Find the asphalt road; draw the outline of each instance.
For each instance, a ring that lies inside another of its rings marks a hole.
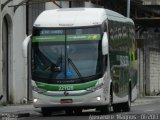
[[[132,106],[131,111],[129,112],[122,112],[116,113],[112,111],[112,112],[106,115],[101,115],[101,113],[92,109],[92,110],[83,111],[83,113],[82,114],[78,116],[74,115],[66,115],[65,112],[61,111],[56,111],[52,116],[48,117],[44,117],[40,114],[40,110],[38,108],[35,112],[35,114],[31,114],[31,116],[30,117],[22,118],[19,119],[23,120],[160,120],[160,103],[151,103],[153,104],[140,105]]]

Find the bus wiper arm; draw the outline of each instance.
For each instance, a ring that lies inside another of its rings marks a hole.
[[[81,74],[73,62],[69,57],[68,60],[68,61],[71,65],[79,77],[80,78],[82,79],[82,75]]]

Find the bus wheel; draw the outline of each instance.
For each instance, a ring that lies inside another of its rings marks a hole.
[[[82,113],[82,109],[75,109],[74,112],[75,115],[81,115]]]
[[[73,115],[73,110],[71,109],[66,109],[65,112],[67,115]]]
[[[129,86],[129,90],[128,101],[124,103],[123,102],[123,106],[122,110],[125,112],[129,112],[131,108],[131,83]]]
[[[123,107],[122,109],[124,112],[129,112],[131,108],[131,100],[129,96],[128,102],[123,103]],[[129,95],[130,96],[130,95]]]
[[[121,108],[122,108],[121,104],[114,104],[113,107],[113,111],[116,112],[121,112]]]
[[[106,114],[110,112],[110,105],[105,105],[107,106],[103,106],[100,108],[101,114]]]
[[[51,116],[52,112],[49,108],[41,108],[42,115],[45,116]]]

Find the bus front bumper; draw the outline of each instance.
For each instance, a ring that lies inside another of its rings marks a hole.
[[[66,95],[62,96],[47,96],[43,94],[40,94],[34,91],[33,92],[33,103],[34,107],[51,107],[55,108],[68,107],[86,107],[90,108],[98,106],[103,106],[109,104],[109,95],[105,94],[104,95],[103,88],[102,88],[100,89],[99,89],[93,92],[91,92],[87,94],[83,95],[65,96]]]

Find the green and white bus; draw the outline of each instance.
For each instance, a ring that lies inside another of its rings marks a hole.
[[[31,41],[31,63],[31,78],[33,90],[33,103],[34,107],[41,108],[43,115],[51,115],[52,111],[62,109],[71,114],[73,113],[78,114],[84,109],[96,108],[96,110],[100,110],[103,114],[108,113],[112,105],[114,111],[130,111],[131,101],[135,100],[137,96],[137,90],[136,86],[137,82],[136,56],[135,54],[136,48],[134,30],[134,22],[130,19],[123,16],[113,11],[101,8],[64,8],[62,9],[48,10],[41,13],[36,20],[33,27],[33,33],[25,39],[23,45],[24,53],[27,57],[28,45],[29,41]]]

